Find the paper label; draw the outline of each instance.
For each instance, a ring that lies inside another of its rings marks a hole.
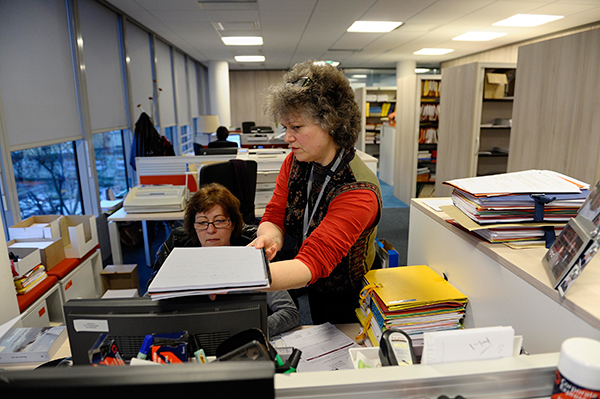
[[[600,391],[591,390],[577,385],[561,374],[559,370],[557,370],[555,376],[555,380],[553,389],[551,399],[600,399]]]
[[[79,319],[78,320],[74,320],[73,325],[76,332],[109,332],[108,320]]]

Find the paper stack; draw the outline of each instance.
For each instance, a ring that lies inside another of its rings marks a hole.
[[[364,286],[361,298],[361,308],[356,310],[359,319],[364,328],[366,321],[372,318],[366,332],[374,346],[377,346],[382,332],[391,327],[397,327],[408,333],[414,346],[423,346],[423,332],[454,330],[463,328],[462,321],[468,301],[466,296],[426,265],[415,265],[369,271],[364,277]]]
[[[270,273],[267,259],[264,251],[251,247],[225,247],[174,248],[167,258],[148,288],[148,292],[152,299],[162,299],[185,296],[224,293],[233,291],[254,290],[269,288],[270,284]]]
[[[453,206],[441,208],[453,219],[452,223],[474,233],[490,242],[501,242],[516,246],[531,245],[543,245],[560,233],[568,221],[576,215],[589,193],[589,184],[555,172],[544,170],[529,170],[525,171],[472,178],[451,180],[443,183],[454,187],[452,195]]]
[[[38,249],[26,248],[9,248],[9,258],[15,287],[18,294],[24,294],[28,292],[45,279],[47,278],[47,275],[45,266],[41,264],[41,257]]]

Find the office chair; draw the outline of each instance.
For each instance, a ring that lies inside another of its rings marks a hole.
[[[255,199],[257,176],[257,165],[256,161],[250,160],[245,160],[233,159],[228,161],[209,164],[202,166],[200,170],[199,181],[200,186],[211,183],[218,183],[224,186],[231,191],[233,195],[240,200],[240,210],[246,224],[257,224],[255,213]]]
[[[252,126],[255,126],[255,122],[249,121],[245,121],[247,122],[242,122],[242,133],[251,133],[251,130]]]

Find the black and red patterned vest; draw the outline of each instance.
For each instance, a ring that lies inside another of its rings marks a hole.
[[[375,193],[378,199],[379,209],[375,226],[362,232],[347,254],[335,268],[329,276],[316,281],[310,288],[323,292],[355,291],[361,287],[363,275],[371,268],[375,255],[374,241],[376,234],[376,226],[381,216],[382,201],[379,183],[377,177],[361,159],[355,155],[355,150],[351,148],[345,150],[342,162],[326,187],[320,202],[309,227],[308,236],[319,224],[325,216],[332,201],[340,194],[354,190],[370,190]],[[303,233],[303,224],[307,198],[307,185],[313,165],[313,182],[309,200],[309,213],[313,212],[314,205],[321,190],[326,176],[331,165],[324,167],[315,163],[301,162],[294,160],[291,167],[288,183],[289,192],[288,196],[284,222],[285,232],[297,240],[295,254],[300,249]],[[336,240],[335,236],[330,240]]]

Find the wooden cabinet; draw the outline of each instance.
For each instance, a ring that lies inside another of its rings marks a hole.
[[[356,148],[373,156],[378,157],[382,126],[388,119],[389,113],[395,112],[396,106],[396,87],[362,87],[356,89],[356,99],[361,110],[361,114],[362,118],[361,123],[361,133],[357,142]]]
[[[444,84],[440,99],[439,139],[437,157],[437,176],[435,186],[435,196],[451,196],[451,188],[442,184],[446,180],[507,172],[507,168],[512,114],[512,110],[516,65],[511,63],[472,63],[444,69],[442,73]],[[490,74],[505,76],[505,83],[495,90],[502,98],[485,98],[486,82],[490,81]]]
[[[394,195],[406,204],[410,204],[410,199],[422,195],[432,196],[437,172],[437,152],[440,90],[441,77],[437,75],[415,75],[397,79],[397,98],[396,129],[397,133],[396,146],[396,164],[394,176]]]

